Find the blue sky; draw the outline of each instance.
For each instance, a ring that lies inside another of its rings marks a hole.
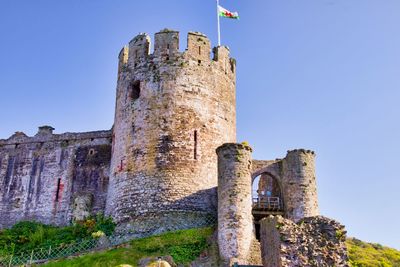
[[[254,157],[260,159],[272,159],[285,156],[287,149],[300,148],[314,149],[317,154],[317,172],[321,214],[337,219],[347,226],[349,235],[368,241],[377,242],[400,249],[400,232],[398,227],[400,219],[400,179],[398,170],[400,165],[400,104],[400,0],[221,0],[221,4],[228,9],[240,11],[240,21],[222,20],[222,43],[229,46],[233,57],[237,59],[237,85],[238,139],[247,141],[255,148]],[[0,138],[8,138],[15,130],[34,135],[38,125],[49,124],[55,127],[57,132],[109,129],[113,124],[114,103],[118,54],[123,45],[140,32],[154,33],[166,27],[181,30],[181,50],[186,46],[186,33],[190,30],[200,31],[208,35],[215,46],[217,42],[215,4],[214,0],[158,0],[148,1],[120,0],[116,1],[96,0],[68,1],[64,0],[10,1],[0,0],[0,7],[0,115]]]

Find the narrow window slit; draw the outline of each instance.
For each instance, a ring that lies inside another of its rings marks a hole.
[[[61,178],[58,178],[57,187],[56,196],[55,201],[57,202],[59,201],[60,189],[61,182]]]
[[[197,130],[195,130],[194,133],[194,159],[197,159],[197,147],[198,139]]]

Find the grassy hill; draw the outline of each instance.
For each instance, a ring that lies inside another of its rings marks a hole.
[[[389,267],[391,266],[396,267],[400,267],[400,251],[391,248],[385,247],[379,244],[375,244],[367,243],[357,239],[353,238],[347,240],[347,246],[349,254],[350,262],[351,266],[356,267]]]

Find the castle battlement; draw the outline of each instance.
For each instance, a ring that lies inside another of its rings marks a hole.
[[[224,70],[225,74],[230,76],[234,75],[236,62],[229,54],[229,48],[225,46],[221,46],[211,49],[211,43],[207,36],[199,32],[189,32],[187,35],[187,46],[185,51],[180,52],[179,41],[179,32],[173,30],[165,29],[155,34],[154,41],[154,50],[152,54],[150,50],[151,44],[151,37],[147,34],[141,33],[132,39],[127,46],[123,47],[119,55],[119,73],[126,71],[135,71],[146,66],[153,69],[160,65],[174,65],[182,67],[193,64],[205,67],[212,67],[214,68],[218,66]],[[213,55],[211,58],[211,51]]]
[[[54,134],[53,132],[54,128],[50,126],[40,126],[37,133],[33,136],[29,136],[22,132],[16,132],[11,136],[7,139],[0,139],[0,146],[3,147],[21,145],[27,144],[42,143],[50,142],[57,143],[61,146],[65,146],[66,142],[71,141],[71,142],[76,141],[86,140],[93,141],[97,139],[107,139],[111,144],[112,131],[110,130],[97,131],[77,133],[70,133],[70,132],[59,134]]]
[[[289,150],[287,151],[287,155],[292,154],[300,154],[298,153],[310,154],[315,155],[315,152],[311,150],[301,149],[292,149],[294,150]]]

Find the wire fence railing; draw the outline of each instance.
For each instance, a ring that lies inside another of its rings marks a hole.
[[[36,264],[41,264],[51,260],[59,259],[82,254],[95,250],[102,250],[123,244],[138,238],[148,237],[154,235],[160,234],[160,232],[154,231],[149,231],[146,233],[138,233],[133,229],[128,229],[128,230],[117,232],[110,236],[105,236],[98,238],[90,238],[81,240],[73,243],[61,245],[57,247],[42,247],[27,251],[20,252],[9,255],[0,255],[0,266],[3,267],[19,266],[29,264],[29,265]],[[175,225],[175,227],[169,229],[168,231],[175,231],[180,230],[213,226],[217,223],[217,219],[213,216],[209,214],[204,214],[205,220],[198,224],[190,225]]]

